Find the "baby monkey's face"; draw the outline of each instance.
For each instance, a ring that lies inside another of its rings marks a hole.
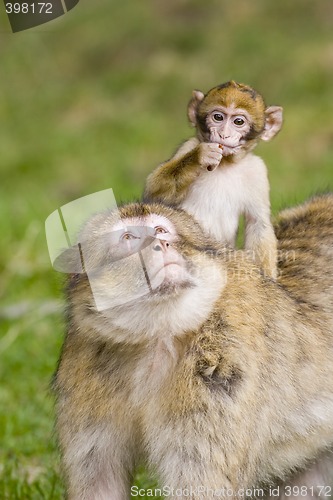
[[[195,282],[194,277],[191,273],[192,266],[187,258],[180,253],[181,242],[174,225],[168,218],[157,214],[151,214],[144,217],[125,218],[113,224],[108,224],[106,219],[100,227],[96,224],[92,235],[86,229],[81,236],[81,249],[85,270],[88,276],[97,309],[102,310],[125,304],[137,300],[152,300],[177,293],[181,290],[193,287]]]

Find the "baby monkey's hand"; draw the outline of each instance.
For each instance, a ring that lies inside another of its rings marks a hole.
[[[200,166],[207,169],[207,170],[212,171],[219,165],[222,159],[222,150],[223,146],[219,144],[215,143],[207,143],[203,142],[198,145],[198,161]]]

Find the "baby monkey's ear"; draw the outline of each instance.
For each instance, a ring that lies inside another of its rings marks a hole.
[[[201,102],[204,98],[204,93],[198,90],[193,90],[192,93],[192,97],[188,105],[188,118],[191,124],[195,127],[197,124],[197,120],[196,115],[198,107]]]
[[[268,141],[274,137],[280,130],[282,126],[283,120],[283,108],[279,106],[271,106],[265,109],[265,123],[264,130],[261,135],[261,140]]]

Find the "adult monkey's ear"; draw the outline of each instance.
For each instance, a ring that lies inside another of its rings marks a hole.
[[[261,135],[261,140],[268,141],[274,137],[280,130],[282,126],[283,120],[283,108],[279,106],[271,106],[265,109],[265,123],[264,130]]]
[[[71,274],[80,274],[86,272],[81,246],[82,245],[78,244],[63,250],[56,258],[53,263],[53,268],[57,271],[64,273]]]
[[[188,105],[188,118],[191,124],[194,128],[197,124],[197,120],[196,115],[198,107],[201,102],[204,98],[204,93],[198,90],[193,90],[192,93],[192,97]]]

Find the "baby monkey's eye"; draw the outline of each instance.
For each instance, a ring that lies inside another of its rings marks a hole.
[[[155,234],[164,234],[169,232],[168,230],[161,226],[158,226],[154,228],[155,230]]]
[[[234,124],[238,126],[240,126],[244,125],[245,121],[244,119],[240,117],[236,117],[234,120]]]
[[[223,114],[219,113],[214,113],[213,117],[215,121],[223,121],[224,117]]]

